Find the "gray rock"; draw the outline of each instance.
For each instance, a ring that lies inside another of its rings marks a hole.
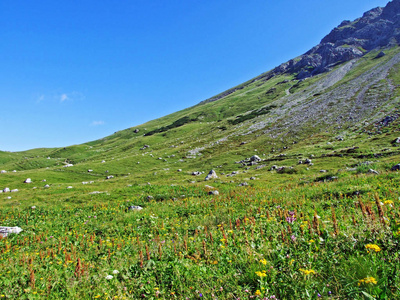
[[[7,173],[7,171],[5,170],[1,170],[0,173]]]
[[[255,180],[257,178],[255,177],[251,177],[250,180]]]
[[[9,192],[10,192],[10,189],[7,187],[3,189],[3,191],[4,193]]]
[[[134,133],[138,133],[139,131],[139,129],[135,129],[134,132]]]
[[[246,182],[242,182],[244,183],[241,183],[237,186],[246,186],[250,185]]]
[[[73,187],[72,186],[68,186],[67,189],[72,189]]]
[[[178,169],[177,172],[182,172],[182,169]]]
[[[148,200],[153,200],[154,198],[154,197],[150,195],[145,198]]]
[[[219,177],[217,175],[215,171],[216,170],[211,170],[205,178],[205,180],[215,179]]]
[[[32,183],[32,182],[31,178],[27,178],[24,182],[25,183]]]
[[[250,159],[250,161],[255,162],[260,162],[261,160],[261,158],[257,155],[253,155]]]
[[[382,51],[374,58],[378,58],[377,59],[385,56],[386,54]]]
[[[193,171],[191,175],[196,176],[201,175],[201,172],[197,171],[194,171],[194,173]]]
[[[50,185],[47,184],[43,187],[46,188],[50,188]]]
[[[88,169],[88,172],[93,172],[93,170],[92,169]]]
[[[13,189],[9,192],[18,192],[20,190],[16,189]]]
[[[111,179],[115,177],[112,175],[110,175],[106,177],[107,181],[109,179]]]
[[[141,206],[130,206],[128,209],[128,210],[133,211],[139,211],[143,209]]]
[[[323,169],[319,171],[322,173],[326,173],[328,171]]]
[[[390,169],[393,171],[400,170],[400,164],[397,164],[395,165]]]
[[[208,195],[215,195],[213,196],[219,195],[219,191],[215,190],[211,191],[210,192],[209,190]]]
[[[376,175],[380,174],[375,170],[373,169],[369,169],[368,173],[372,174],[376,174]]]
[[[10,234],[18,234],[23,231],[22,228],[18,227],[0,227],[0,236],[4,238],[8,236]]]

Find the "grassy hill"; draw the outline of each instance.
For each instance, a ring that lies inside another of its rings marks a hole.
[[[19,190],[0,194],[0,226],[20,226],[24,232],[0,240],[0,297],[7,299],[116,298],[239,299],[257,298],[270,299],[399,299],[399,173],[390,169],[400,161],[399,136],[400,48],[394,46],[383,50],[386,55],[377,58],[380,49],[332,67],[331,71],[300,80],[295,73],[263,74],[197,105],[136,127],[123,130],[99,140],[63,148],[37,149],[16,153],[0,152],[0,177],[0,187]],[[205,177],[212,168],[219,177],[205,182]],[[133,205],[144,207],[139,211],[128,210]],[[250,162],[252,155],[257,155],[261,161]],[[30,177],[33,183],[23,183]]]

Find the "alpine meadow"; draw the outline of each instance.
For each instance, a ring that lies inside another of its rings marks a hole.
[[[42,148],[19,152],[0,151],[0,299],[337,299],[400,299],[400,0],[393,0],[385,6],[372,9],[354,21],[344,21],[309,51],[275,68],[196,105],[138,126],[119,131],[102,139],[61,148]]]

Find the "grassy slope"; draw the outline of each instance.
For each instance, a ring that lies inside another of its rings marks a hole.
[[[400,135],[398,119],[385,128],[376,128],[373,124],[353,123],[340,131],[330,128],[307,128],[294,138],[274,139],[260,129],[244,136],[237,134],[270,115],[262,115],[232,126],[229,121],[271,105],[284,105],[286,91],[301,93],[330,74],[321,75],[299,83],[287,74],[266,81],[252,80],[241,89],[217,101],[201,104],[139,126],[139,133],[134,133],[134,128],[124,130],[100,140],[58,149],[37,149],[16,153],[0,152],[0,168],[10,172],[0,175],[0,188],[20,189],[18,193],[0,194],[2,210],[0,218],[2,225],[21,226],[25,231],[8,242],[0,240],[0,251],[5,252],[0,264],[10,272],[2,282],[1,289],[8,298],[51,297],[55,298],[132,297],[137,298],[144,294],[155,298],[155,288],[159,288],[164,298],[172,297],[173,292],[179,298],[199,296],[194,290],[202,288],[207,299],[220,288],[209,284],[219,278],[224,278],[223,292],[219,292],[219,298],[245,297],[265,288],[282,299],[317,299],[316,290],[327,297],[330,290],[336,298],[363,298],[365,294],[399,296],[398,281],[385,274],[396,267],[363,254],[367,243],[380,243],[387,258],[393,256],[397,241],[395,221],[389,228],[380,227],[378,218],[369,220],[357,206],[359,200],[370,206],[376,192],[382,200],[395,201],[395,210],[385,207],[385,214],[398,217],[398,174],[389,168],[400,161],[399,148],[391,142]],[[170,239],[178,236],[180,256],[176,256],[172,244],[165,245],[163,258],[145,259],[146,266],[139,269],[139,251],[145,252],[144,246],[159,247],[147,239],[164,235]],[[316,211],[320,217],[324,241],[311,250],[308,241],[320,239],[314,230],[300,234],[300,223],[290,226],[286,224],[284,214],[296,209],[298,220],[311,222]],[[257,221],[243,232],[243,228],[233,226],[232,231],[239,240],[236,246],[231,245],[225,253],[217,242],[223,237],[218,229],[221,224],[227,228],[238,219],[242,222],[252,217]],[[209,238],[204,231],[205,226],[214,233],[215,243],[209,245],[209,257],[196,258],[198,250],[182,246],[199,230],[208,244]],[[370,53],[339,82],[329,88],[327,93],[381,63]],[[74,272],[77,256],[95,265],[86,269],[86,280],[78,287]],[[265,258],[278,272],[264,281],[253,274],[259,270],[260,258]],[[182,126],[149,136],[142,136],[146,132],[172,124],[185,116],[198,119]],[[39,259],[36,254],[53,247],[63,259],[59,270],[57,258]],[[193,177],[192,171],[207,171],[215,168],[220,178],[204,183],[205,174]],[[264,160],[256,166],[247,167],[235,162],[256,154]],[[335,239],[330,206],[336,208],[341,234]],[[44,247],[30,233],[35,232],[42,238],[53,235],[58,242]],[[36,286],[29,278],[31,266],[24,264],[24,255],[35,258],[33,264],[37,280]],[[121,275],[112,285],[101,279],[113,269],[120,269]],[[93,235],[97,247],[82,246],[79,235]],[[378,285],[356,285],[365,276],[373,276],[381,280]],[[315,269],[318,275],[306,281],[299,268]],[[400,84],[397,65],[388,78],[395,87]],[[145,209],[136,215],[125,211],[128,205],[142,205]],[[207,194],[207,184],[217,188],[221,194],[215,200]],[[113,240],[113,259],[101,243],[105,239]],[[289,239],[291,230],[297,235],[297,243],[282,242],[281,231]],[[269,170],[273,165],[294,167],[282,174]],[[298,160],[312,156],[314,166],[298,165]],[[40,275],[54,286],[50,289],[39,283]],[[81,225],[95,214],[100,218],[87,226]],[[383,60],[388,61],[399,49],[392,49]],[[261,229],[267,233],[266,237],[250,234]],[[381,175],[367,174],[370,168],[377,170]],[[352,236],[360,243],[350,248]],[[137,236],[144,240],[142,245],[135,245]],[[268,222],[267,215],[282,222]],[[22,183],[28,177],[32,178],[33,184]],[[241,182],[248,182],[249,187],[237,187]],[[296,260],[291,263],[285,259],[286,254]],[[173,281],[176,275],[183,279],[181,283]],[[64,163],[74,163],[73,167],[63,168]],[[343,142],[336,139],[338,134],[345,136]],[[239,171],[238,175],[226,177],[233,171]],[[37,205],[37,214],[28,208]],[[204,148],[193,155],[190,150]],[[353,225],[352,214],[356,219],[358,226]],[[360,165],[366,161],[371,161],[372,165]],[[393,98],[400,96],[395,88]],[[165,278],[159,278],[156,272],[161,272]],[[176,264],[176,269],[169,269],[170,264]],[[139,150],[146,144],[151,147]],[[108,175],[116,176],[106,181]],[[371,209],[378,215],[377,207]]]

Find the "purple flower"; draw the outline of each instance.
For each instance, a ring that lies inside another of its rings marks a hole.
[[[296,219],[295,217],[287,217],[286,220],[288,223],[292,223],[297,220]]]
[[[322,297],[321,294],[318,293],[318,295],[317,293],[318,297]]]
[[[296,236],[295,235],[291,235],[291,239],[294,243],[296,240]]]
[[[293,211],[289,211],[288,214],[293,217],[295,214],[295,212]]]
[[[203,294],[201,293],[200,292],[199,297],[203,297]]]

